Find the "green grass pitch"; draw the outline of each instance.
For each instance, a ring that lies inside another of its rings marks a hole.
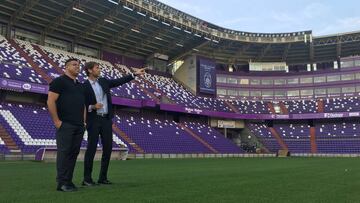
[[[110,161],[109,178],[115,184],[84,188],[80,186],[83,170],[83,162],[77,162],[74,178],[74,183],[79,187],[79,191],[70,193],[57,192],[55,180],[55,163],[42,163],[26,161],[0,161],[0,202],[125,202],[164,202],[168,203],[179,202],[293,202],[360,202],[360,158],[218,158],[203,159],[150,159],[122,161]],[[100,162],[95,162],[93,177],[95,181],[99,171]]]

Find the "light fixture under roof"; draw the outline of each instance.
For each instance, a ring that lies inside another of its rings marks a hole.
[[[162,24],[169,26],[170,26],[170,24],[163,21],[162,20]]]
[[[182,29],[176,26],[174,26],[172,27],[178,30],[180,30]]]
[[[196,33],[194,34],[196,37],[200,37],[202,36]]]
[[[84,13],[84,11],[78,8],[74,7],[73,6],[73,10],[83,13]]]
[[[123,8],[127,9],[128,10],[133,11],[133,9],[124,5]]]
[[[185,30],[183,31],[186,32],[186,33],[191,34],[191,31]]]
[[[177,46],[182,47],[184,46],[182,44],[176,43]]]
[[[159,37],[155,37],[155,39],[162,40],[163,40],[163,39]]]
[[[108,0],[109,2],[114,4],[118,5],[119,3],[113,0]]]
[[[153,17],[150,17],[151,20],[158,22],[159,20]]]
[[[103,20],[109,23],[114,24],[114,22],[108,19]]]
[[[146,14],[139,12],[136,13],[138,14],[145,17],[146,15]]]
[[[136,29],[132,28],[131,31],[138,33],[140,33],[140,31]]]

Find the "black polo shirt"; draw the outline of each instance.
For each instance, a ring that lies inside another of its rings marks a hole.
[[[49,87],[49,91],[59,94],[59,96],[56,102],[58,116],[61,121],[76,125],[84,125],[84,111],[85,103],[84,90],[83,85],[76,80],[76,81],[65,75],[65,74],[55,79],[51,82]]]

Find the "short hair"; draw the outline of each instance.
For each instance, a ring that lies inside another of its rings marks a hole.
[[[80,60],[76,58],[70,58],[66,60],[65,62],[65,66],[67,66],[68,63],[72,61],[76,61],[80,63]]]
[[[89,74],[89,69],[93,69],[96,65],[100,65],[97,63],[92,61],[90,62],[85,63],[84,68],[86,75],[89,76],[90,72]]]

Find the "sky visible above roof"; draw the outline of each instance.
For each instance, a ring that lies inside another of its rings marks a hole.
[[[360,0],[354,0],[274,0],[270,1],[266,0],[257,0],[253,1],[233,0],[159,0],[162,2],[179,10],[206,21],[225,28],[241,31],[267,33],[276,33],[312,30],[315,36],[331,35],[339,33],[351,32],[356,31],[360,31]]]

